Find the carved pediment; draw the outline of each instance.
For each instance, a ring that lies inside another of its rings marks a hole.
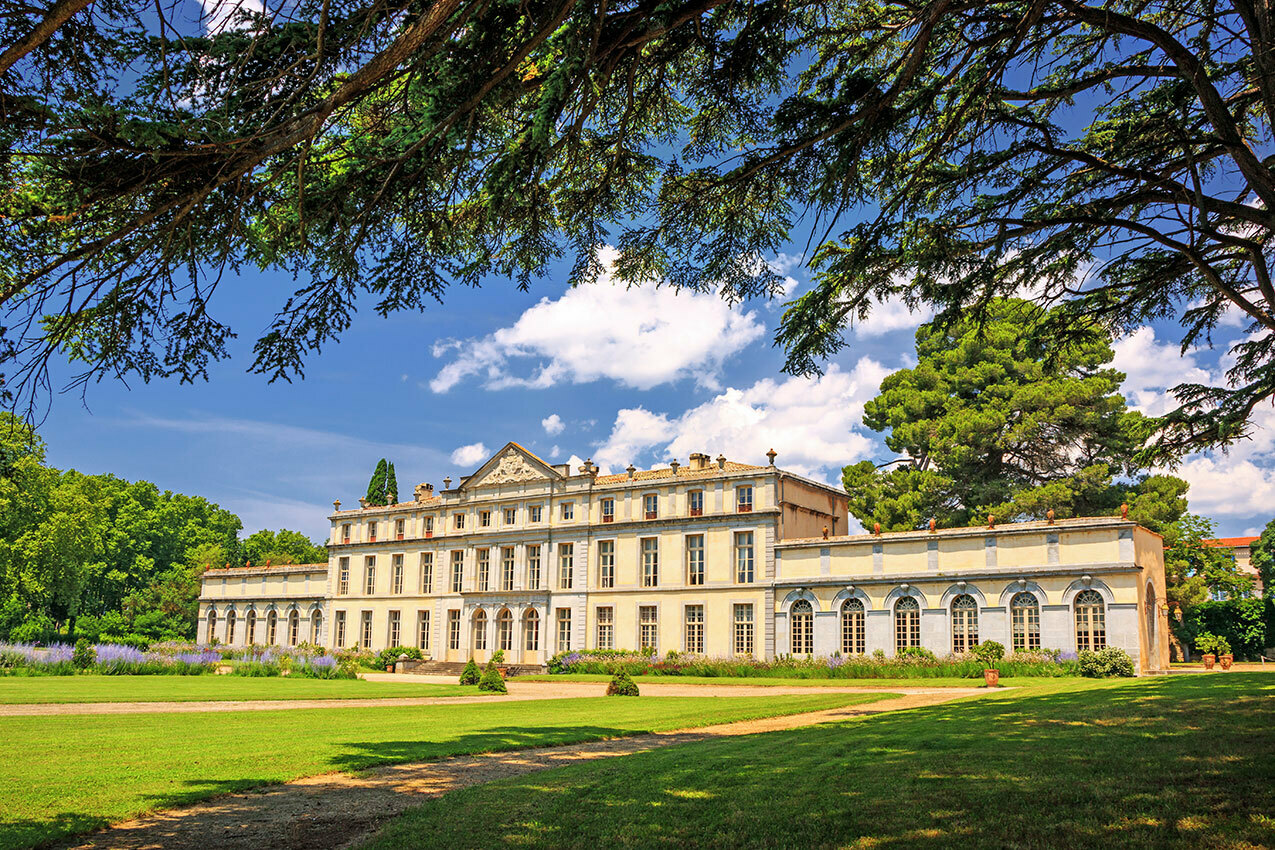
[[[486,464],[465,485],[466,487],[511,484],[545,480],[552,477],[542,469],[515,446],[507,446],[502,452]]]

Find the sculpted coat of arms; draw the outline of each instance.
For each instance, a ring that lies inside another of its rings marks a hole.
[[[515,483],[543,479],[544,474],[536,470],[514,449],[510,449],[502,455],[497,464],[482,480],[482,484],[494,484]]]

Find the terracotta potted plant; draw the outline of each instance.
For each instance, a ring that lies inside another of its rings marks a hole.
[[[1225,638],[1219,637],[1216,640],[1215,651],[1218,656],[1218,661],[1223,670],[1230,670],[1234,660],[1229,643]]]
[[[974,647],[971,651],[972,655],[984,665],[983,673],[986,685],[990,688],[999,686],[999,670],[998,665],[1005,653],[1003,645],[994,641],[988,641]]]
[[[1224,639],[1205,631],[1199,635],[1195,642],[1196,647],[1202,654],[1202,659],[1206,670],[1213,670],[1219,655],[1228,656],[1230,651],[1229,645]],[[1224,669],[1229,668],[1230,660],[1225,663]]]
[[[502,679],[507,678],[508,671],[508,667],[504,662],[505,657],[503,649],[499,649],[494,652],[491,660],[495,664]]]

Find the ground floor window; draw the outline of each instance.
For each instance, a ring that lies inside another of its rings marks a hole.
[[[1075,614],[1076,646],[1078,651],[1091,650],[1095,651],[1105,647],[1105,612],[1102,597],[1096,590],[1088,589],[1076,595],[1074,606]]]
[[[597,648],[607,650],[614,649],[614,609],[610,607],[598,607],[597,612],[597,639],[596,644]]]
[[[790,610],[790,625],[791,631],[790,638],[791,650],[792,655],[806,655],[813,654],[813,611],[811,603],[805,600],[799,600],[793,604]]]
[[[267,615],[267,636],[266,643],[269,645],[275,645],[277,642],[277,612],[271,610]],[[370,634],[369,636],[369,646],[370,644]]]
[[[343,610],[335,613],[335,644],[336,648],[341,649],[345,648],[346,640],[346,614]]]
[[[250,645],[255,644],[256,620],[256,612],[250,610],[246,616],[246,635],[245,644]],[[319,640],[312,641],[317,644]]]
[[[424,652],[428,652],[430,648],[430,612],[426,610],[418,611],[418,648]]]
[[[896,652],[900,653],[909,648],[920,647],[920,612],[919,603],[913,597],[904,597],[898,601],[895,607],[895,630]]]
[[[507,652],[511,652],[513,648],[513,615],[507,608],[502,610],[498,616],[497,623],[497,627],[498,649]]]
[[[658,607],[653,605],[639,606],[639,639],[640,649],[653,654],[658,651]]]
[[[842,606],[842,646],[841,650],[844,655],[865,655],[866,649],[865,608],[861,600],[852,598],[845,601]]]
[[[559,608],[557,611],[557,649],[559,652],[571,650],[571,610],[568,608]]]
[[[448,611],[448,650],[460,650],[461,621],[461,611],[454,609]]]
[[[227,612],[227,633],[226,644],[233,644],[235,640],[236,622],[236,613],[233,609]]]
[[[952,651],[958,655],[972,650],[979,643],[978,630],[978,607],[977,602],[970,594],[961,594],[954,599],[951,606],[952,640]]]
[[[401,618],[399,610],[389,611],[388,624],[388,647],[394,647],[401,646]]]
[[[685,610],[685,651],[694,654],[704,654],[704,605],[686,605]]]
[[[472,648],[476,650],[487,650],[487,616],[485,612],[480,609],[474,614],[472,622],[473,630]]]
[[[310,644],[317,646],[321,643],[321,634],[322,614],[317,610],[312,612],[310,620]]]
[[[529,609],[524,616],[524,646],[526,651],[531,652],[535,652],[539,650],[539,633],[540,629],[538,612],[534,609]]]
[[[752,604],[735,604],[733,608],[734,614],[734,654],[739,655],[752,655],[754,651],[754,620]]]
[[[372,645],[372,625],[373,615],[371,611],[363,611],[361,617],[361,629],[360,644],[363,649],[370,650]],[[274,611],[271,614],[268,623],[273,624]],[[273,633],[273,627],[269,630]]]
[[[1024,591],[1015,594],[1011,600],[1011,643],[1013,651],[1024,651],[1037,650],[1041,647],[1040,624],[1040,610],[1038,602],[1034,594]]]

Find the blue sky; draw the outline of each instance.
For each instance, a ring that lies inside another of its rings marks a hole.
[[[213,313],[240,333],[231,359],[214,367],[209,383],[98,384],[89,388],[86,408],[75,395],[57,396],[40,430],[55,466],[153,481],[163,488],[205,496],[240,514],[246,529],[289,527],[321,540],[333,498],[355,504],[380,456],[395,461],[401,495],[417,484],[468,474],[507,440],[517,440],[554,462],[590,457],[605,467],[648,466],[699,451],[762,464],[767,448],[776,448],[779,465],[835,483],[845,463],[891,457],[877,435],[861,426],[861,410],[888,371],[910,364],[915,326],[925,319],[895,304],[881,307],[819,379],[796,379],[781,373],[782,355],[771,343],[782,302],[753,302],[730,308],[714,296],[652,287],[630,290],[606,284],[569,290],[564,269],[522,294],[508,282],[493,281],[480,290],[456,289],[439,308],[381,319],[367,305],[340,342],[308,360],[306,379],[290,385],[247,374],[252,344],[294,285],[284,276],[248,275],[219,290]],[[1215,518],[1223,535],[1255,533],[1275,512],[1275,414],[1262,407],[1256,436],[1230,452],[1192,457],[1177,472],[1192,482],[1191,509]],[[1243,333],[1237,320],[1215,338],[1219,347],[1179,357],[1172,326],[1144,329],[1117,344],[1117,366],[1130,373],[1124,389],[1134,403],[1153,414],[1165,408],[1165,387],[1218,373],[1227,343]],[[794,255],[773,258],[790,278],[789,297],[808,283]]]

